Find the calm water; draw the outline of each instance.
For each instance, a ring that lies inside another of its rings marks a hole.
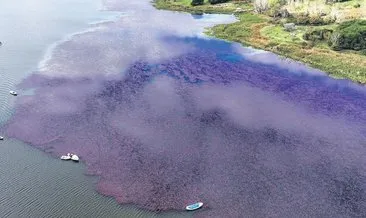
[[[188,14],[155,10],[148,1],[104,0],[104,9],[119,11],[120,16],[112,22],[97,23],[99,20],[116,18],[117,13],[97,13],[97,4],[88,9],[85,2],[72,7],[74,11],[59,23],[60,34],[41,48],[35,45],[33,59],[16,56],[9,61],[3,61],[5,75],[4,90],[5,104],[2,114],[4,124],[2,131],[8,138],[2,143],[6,159],[5,172],[15,172],[3,182],[19,181],[10,194],[32,191],[38,194],[25,194],[23,204],[9,200],[1,201],[10,215],[27,214],[34,209],[34,217],[39,217],[38,211],[44,211],[43,216],[60,216],[64,210],[103,216],[152,216],[152,213],[139,211],[124,205],[133,205],[153,211],[174,211],[161,216],[239,217],[366,217],[366,211],[366,148],[366,88],[344,80],[334,80],[319,71],[269,53],[206,37],[202,33],[205,27],[218,23],[233,22],[233,16],[206,15],[197,17]],[[86,165],[58,161],[56,157],[70,151],[78,153]],[[182,212],[185,204],[203,200],[205,208],[194,214]],[[70,7],[62,5],[46,11],[59,16],[51,23],[55,25]],[[47,52],[47,46],[72,32],[80,32],[69,37]],[[11,99],[7,91],[16,84],[22,95]],[[41,30],[43,20],[31,13],[30,19]],[[46,21],[45,33],[35,32],[33,37],[50,38]],[[125,206],[118,207],[114,200],[96,195],[95,189]],[[32,184],[42,184],[47,180],[51,191]],[[49,4],[40,2],[38,6],[32,5],[36,12]],[[93,175],[99,175],[98,179],[83,176],[83,172]],[[26,67],[23,59],[35,60]],[[21,144],[15,140],[31,143],[33,147]],[[86,178],[81,182],[71,182],[76,178]],[[22,181],[34,181],[25,187]],[[75,21],[75,29],[69,29]],[[32,147],[40,148],[44,153],[40,152]],[[46,201],[40,204],[34,199]],[[25,52],[18,47],[18,53]],[[13,168],[11,162],[17,163]]]
[[[104,197],[96,192],[95,188],[98,177],[85,176],[85,165],[68,162],[61,162],[57,157],[44,153],[17,140],[8,139],[0,143],[0,187],[1,191],[0,204],[1,217],[140,217],[155,217],[155,214],[140,210],[132,206],[119,206],[113,198]],[[22,79],[36,70],[48,59],[54,47],[61,42],[68,39],[76,32],[88,31],[99,22],[113,20],[124,15],[119,12],[104,12],[99,10],[103,7],[99,1],[89,0],[68,0],[64,1],[48,0],[25,0],[20,3],[12,1],[2,1],[0,9],[0,41],[4,42],[0,50],[0,123],[4,123],[13,113],[13,106],[16,99],[8,94],[9,90],[15,90],[16,86]],[[192,214],[167,213],[159,215],[159,217],[188,217]],[[0,131],[0,135],[4,135],[4,131]]]
[[[4,122],[8,117],[10,113],[9,107],[13,103],[13,99],[8,94],[8,90],[12,90],[25,76],[36,70],[41,61],[47,58],[49,48],[52,44],[65,38],[69,34],[85,30],[89,27],[89,23],[113,19],[119,16],[124,16],[120,13],[106,12],[97,11],[103,6],[97,1],[84,0],[70,1],[62,1],[24,0],[21,4],[11,1],[4,1],[1,3],[0,16],[1,20],[0,27],[2,30],[0,33],[0,40],[5,44],[1,47],[0,58],[0,89],[3,90],[0,94],[2,102],[0,106],[0,122]]]

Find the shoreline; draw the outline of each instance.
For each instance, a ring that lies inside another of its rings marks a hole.
[[[324,72],[329,76],[336,79],[348,79],[358,84],[362,85],[366,85],[366,55],[359,54],[354,51],[343,51],[339,52],[332,50],[323,43],[310,46],[308,42],[301,38],[306,29],[317,27],[312,26],[297,26],[298,28],[294,33],[286,32],[281,25],[271,23],[270,17],[260,14],[253,13],[249,3],[223,3],[227,4],[221,7],[217,5],[213,6],[206,5],[192,7],[192,6],[167,3],[162,0],[154,0],[152,3],[154,7],[160,10],[165,10],[185,12],[196,14],[200,14],[204,13],[211,14],[232,14],[239,20],[230,24],[219,24],[207,29],[204,33],[213,37],[231,42],[237,42],[244,46],[271,52],[280,56],[294,60]],[[242,13],[235,13],[237,7],[242,9]]]

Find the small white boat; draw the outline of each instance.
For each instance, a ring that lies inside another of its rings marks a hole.
[[[60,157],[62,161],[63,160],[69,160],[72,158],[68,155],[64,155]]]
[[[73,154],[71,156],[71,160],[78,162],[79,161],[79,157],[77,155]]]
[[[0,136],[0,140],[4,140],[4,137],[2,136]]]
[[[13,91],[10,91],[9,93],[14,96],[17,96],[17,92]]]
[[[203,205],[203,203],[201,202],[197,202],[197,203],[186,206],[186,210],[187,210],[191,211],[196,210],[202,207]]]

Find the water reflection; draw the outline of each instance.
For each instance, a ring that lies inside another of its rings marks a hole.
[[[204,18],[198,20],[187,14],[151,10],[147,2],[135,2],[119,1],[106,4],[108,8],[123,9],[129,15],[114,23],[100,24],[100,29],[76,36],[59,46],[42,71],[26,78],[20,86],[24,88],[35,88],[35,95],[18,98],[16,112],[7,125],[8,135],[30,143],[55,154],[60,154],[71,149],[79,154],[86,163],[90,174],[99,175],[98,191],[106,195],[113,196],[119,203],[132,203],[152,211],[171,210],[182,210],[186,204],[198,201],[205,201],[205,209],[199,212],[197,216],[223,217],[294,217],[303,216],[350,217],[366,215],[365,178],[365,139],[366,99],[364,89],[332,84],[333,80],[316,71],[295,63],[289,64],[270,55],[255,60],[251,52],[243,53],[229,43],[200,37],[200,33],[208,23]]]

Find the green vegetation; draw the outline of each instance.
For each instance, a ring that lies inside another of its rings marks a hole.
[[[204,0],[192,0],[191,5],[194,6],[203,5],[204,4]]]
[[[227,2],[230,0],[208,0],[210,4],[217,4]]]
[[[345,49],[359,50],[366,49],[366,20],[353,20],[351,21],[347,21],[342,23],[337,27],[332,36],[332,40],[329,41],[330,46],[336,50]]]
[[[333,29],[329,28],[317,28],[313,29],[314,28],[307,30],[303,35],[303,39],[309,41],[317,42],[325,40],[327,41],[331,38],[334,31]]]
[[[232,1],[222,4],[210,4],[209,0],[204,0],[203,5],[199,5],[195,6],[192,5],[192,0],[155,0],[154,5],[157,9],[161,9],[177,11],[182,11],[194,13],[219,13],[230,14],[234,13],[239,7],[242,11],[248,11],[253,10],[253,9],[252,5],[245,1]]]
[[[250,12],[239,13],[235,13],[238,19],[236,23],[219,25],[207,30],[207,34],[223,39],[238,42],[245,45],[273,52],[283,56],[309,64],[311,66],[322,70],[337,78],[347,78],[360,83],[366,84],[366,50],[365,43],[366,33],[364,24],[366,20],[360,20],[345,22],[341,22],[350,18],[366,18],[366,0],[354,0],[338,3],[325,4],[326,0],[323,0],[324,12],[317,11],[313,12],[309,9],[313,1],[317,3],[318,9],[322,7],[318,0],[311,1],[307,4],[302,3],[296,6],[287,4],[285,0],[254,0],[254,4],[241,1],[230,1],[227,3],[211,6],[206,0],[203,5],[192,7],[189,0],[155,0],[157,5],[160,1],[165,1],[165,9],[171,9],[176,10],[170,5],[177,4],[183,7],[183,2],[185,2],[186,11],[195,11],[198,7],[201,12],[220,13],[232,13],[236,11],[236,8],[243,8]],[[297,20],[304,15],[305,25],[299,25],[293,30],[285,29],[283,25]],[[355,2],[359,3],[362,7],[357,9],[353,6]],[[355,49],[336,51],[332,48],[343,49]],[[340,11],[351,14],[340,13]],[[321,22],[316,21],[321,18]]]

